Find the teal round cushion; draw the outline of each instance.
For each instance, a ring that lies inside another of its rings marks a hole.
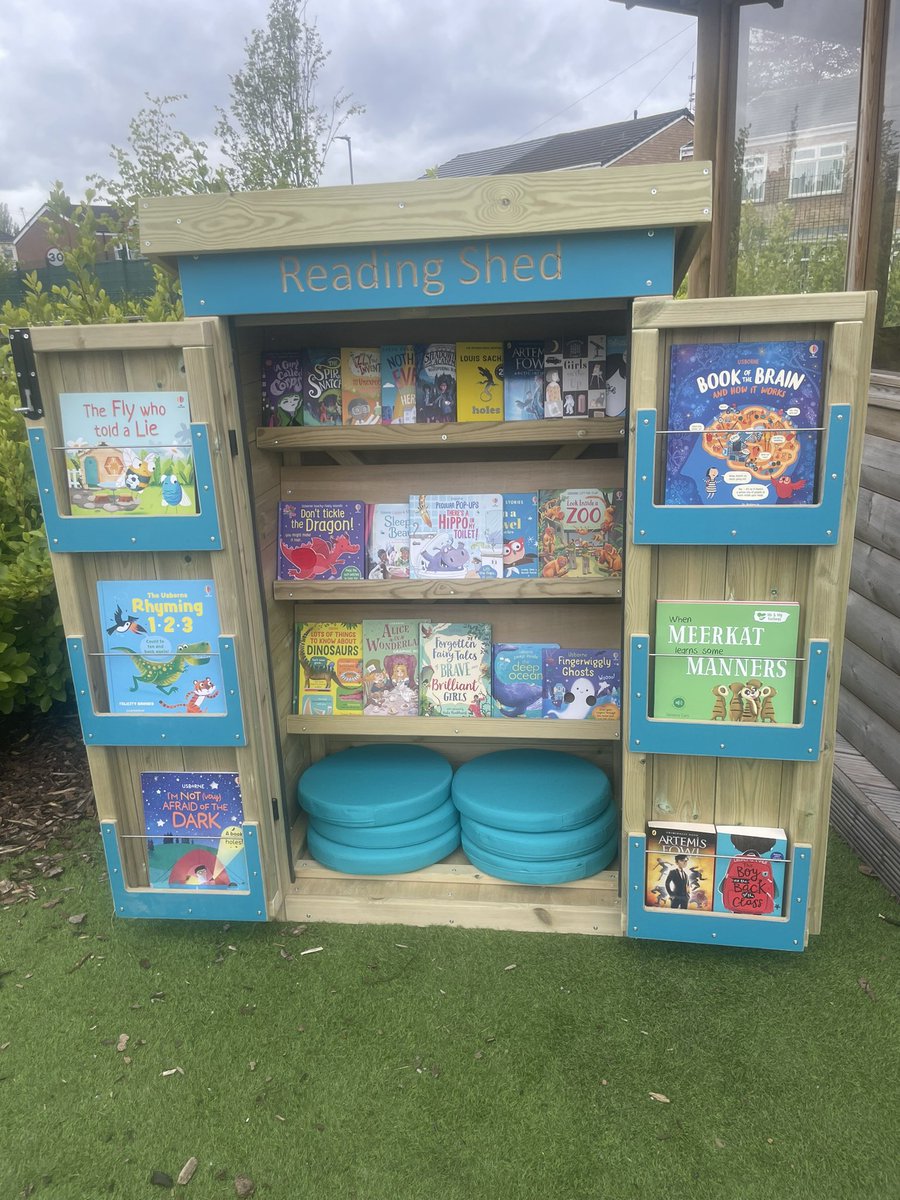
[[[458,825],[454,824],[452,828],[437,837],[413,845],[400,847],[375,847],[346,846],[323,837],[310,827],[307,832],[307,843],[310,854],[316,861],[334,870],[356,875],[381,875],[414,871],[433,864],[448,856],[459,846],[460,834]]]
[[[596,851],[618,832],[618,811],[610,804],[597,818],[573,829],[536,832],[525,832],[497,828],[465,816],[461,817],[461,829],[466,838],[482,851],[493,852],[512,858],[533,861],[544,861],[576,857]]]
[[[558,859],[547,862],[519,859],[484,850],[474,844],[463,834],[462,847],[470,862],[480,870],[499,879],[533,885],[552,885],[588,877],[606,868],[615,858],[618,851],[618,836],[614,835],[603,846],[592,852],[565,859]]]
[[[328,756],[311,765],[301,776],[298,785],[298,798],[301,808],[314,817],[340,824],[360,827],[390,825],[416,819],[440,806],[449,797],[452,772],[449,762],[437,752],[418,745],[385,743],[353,747]]]
[[[343,825],[316,817],[310,817],[309,825],[318,835],[345,846],[377,848],[394,848],[415,845],[439,836],[458,826],[459,820],[457,811],[449,797],[431,812],[408,821],[380,826],[357,826]]]
[[[583,759],[560,751],[517,748],[490,753],[468,761],[457,770],[453,778],[452,798],[460,813],[493,827],[524,832],[540,832],[575,828],[593,820],[610,805],[612,796],[610,782],[604,771]]]

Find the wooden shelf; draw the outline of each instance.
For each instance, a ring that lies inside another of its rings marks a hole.
[[[318,602],[339,601],[419,601],[476,599],[482,601],[587,599],[616,599],[622,596],[622,577],[607,579],[586,578],[574,576],[552,579],[470,579],[434,580],[325,580],[274,581],[275,600]]]
[[[621,735],[619,721],[593,720],[570,721],[546,719],[481,718],[409,717],[328,716],[290,715],[285,722],[288,733],[335,737],[372,737],[401,736],[412,739],[431,740],[458,736],[467,739],[492,740],[561,741],[619,741]]]
[[[518,445],[618,442],[624,438],[625,416],[590,419],[553,419],[529,421],[357,426],[261,427],[257,429],[256,444],[259,449],[279,451],[379,448],[386,449],[420,449],[428,447]]]

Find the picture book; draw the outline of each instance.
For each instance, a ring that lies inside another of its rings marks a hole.
[[[558,650],[558,643],[499,643],[492,646],[492,716],[516,718],[542,718],[543,686],[543,650]]]
[[[654,717],[761,724],[788,724],[793,723],[800,605],[792,602],[778,603],[734,601],[706,602],[657,600],[656,610],[653,699]]]
[[[787,851],[787,835],[783,828],[717,825],[715,882],[713,910],[740,915],[783,916],[785,866]]]
[[[294,684],[295,711],[302,715],[361,715],[363,711],[362,623],[328,621],[308,623],[298,623],[295,630],[295,661]]]
[[[458,718],[490,716],[491,625],[479,623],[445,623],[437,624],[422,622],[420,626],[420,715]]]
[[[824,348],[822,341],[680,345],[672,347],[666,444],[665,503],[675,505],[735,505],[812,504],[814,499],[822,417],[821,377]]]
[[[381,348],[381,385],[382,422],[386,424],[412,424],[416,422],[416,348],[413,344],[385,346]]]
[[[562,383],[563,363],[563,344],[560,340],[549,339],[544,342],[544,417],[550,419],[562,418],[564,413]]]
[[[501,578],[503,573],[503,497],[498,493],[469,495],[413,495],[409,500],[410,579]]]
[[[542,341],[508,341],[503,345],[504,420],[511,421],[543,419],[544,413],[544,345]]]
[[[538,523],[540,574],[546,578],[571,575],[598,578],[621,577],[624,515],[624,492],[620,489],[566,489],[539,492]]]
[[[533,578],[538,576],[537,523],[538,501],[537,493],[506,493],[503,497],[503,577]]]
[[[98,607],[110,712],[140,714],[222,715],[227,711],[226,694],[219,652],[220,625],[213,580],[152,580],[98,580],[97,585]]]
[[[588,413],[588,347],[586,338],[568,338],[563,343],[561,385],[563,397],[563,418],[585,418]]]
[[[295,426],[302,424],[303,412],[302,398],[303,394],[303,361],[300,352],[278,353],[267,353],[262,354],[262,425],[269,427]]]
[[[369,716],[419,716],[419,622],[412,620],[364,620],[362,635],[362,649],[364,700],[364,715]]]
[[[341,388],[343,425],[363,425],[380,424],[382,420],[381,403],[381,354],[379,348],[341,348]]]
[[[627,338],[625,334],[607,335],[606,350],[606,389],[605,416],[623,416],[626,410],[627,400]]]
[[[543,691],[542,714],[543,718],[574,720],[584,719],[605,720],[619,720],[621,713],[621,652],[617,649],[561,649],[544,649],[542,658],[543,672]]]
[[[587,416],[592,418],[606,416],[606,371],[607,337],[601,334],[587,336]]]
[[[649,908],[705,912],[711,911],[715,872],[716,832],[714,825],[705,823],[687,824],[676,822],[649,822],[646,831],[645,906]]]
[[[279,544],[277,580],[325,579],[364,579],[365,571],[366,521],[365,504],[357,501],[311,501],[299,502],[280,501],[279,506]]]
[[[366,575],[368,579],[385,580],[393,578],[408,578],[410,573],[409,548],[409,507],[408,503],[371,503],[366,506],[367,533],[366,542]]]
[[[457,420],[461,422],[482,421],[502,421],[504,414],[503,343],[475,342],[461,342],[456,344],[457,406]]]
[[[341,425],[343,421],[341,367],[341,350],[334,348],[306,348],[303,352],[303,412],[302,425]]]
[[[144,392],[60,393],[59,400],[71,515],[84,516],[192,516],[197,510],[191,440],[189,400],[186,392]]]
[[[456,343],[433,343],[416,347],[416,420],[420,423],[447,423],[457,421]]]
[[[140,778],[148,859],[149,886],[160,889],[228,889],[249,890],[249,875],[243,828],[244,814],[239,775],[228,772],[141,772]]]

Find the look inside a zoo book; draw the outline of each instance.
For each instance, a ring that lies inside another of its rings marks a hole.
[[[117,392],[109,393],[62,393],[59,397],[67,479],[71,514],[79,516],[164,516],[193,515],[198,511],[191,443],[189,399],[186,392]]]
[[[228,888],[247,889],[249,885],[243,826],[244,818],[239,776],[233,773],[179,772],[141,772],[141,784],[150,887],[164,889],[205,889]]]

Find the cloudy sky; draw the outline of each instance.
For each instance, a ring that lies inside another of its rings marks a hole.
[[[308,19],[316,21],[329,59],[317,85],[320,106],[343,88],[367,109],[348,124],[357,184],[417,178],[429,167],[461,153],[630,118],[636,107],[641,117],[687,105],[695,56],[695,22],[690,17],[596,0],[309,0]],[[229,77],[243,66],[245,37],[264,24],[269,0],[11,0],[4,1],[4,37],[0,43],[0,195],[17,223],[33,215],[57,177],[75,199],[81,198],[90,173],[111,174],[110,145],[126,146],[129,122],[152,95],[187,94],[177,108],[176,126],[213,146],[216,108],[228,105]],[[332,149],[322,183],[349,183],[347,145],[338,141]]]

